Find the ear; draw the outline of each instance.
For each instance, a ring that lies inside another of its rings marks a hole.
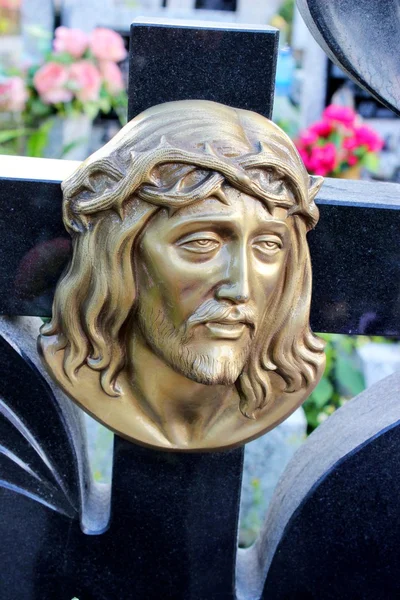
[[[310,202],[312,202],[320,189],[324,181],[324,178],[320,176],[311,176],[310,174],[309,179],[309,187],[308,191],[309,197]]]

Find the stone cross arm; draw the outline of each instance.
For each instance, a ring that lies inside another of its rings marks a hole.
[[[313,292],[311,323],[315,331],[337,333],[400,336],[400,188],[397,184],[327,179],[316,199],[321,215],[318,227],[308,235],[313,267]],[[62,195],[60,182],[77,167],[77,162],[13,157],[1,157],[0,172],[2,194],[0,226],[0,253],[5,257],[0,264],[0,314],[50,317],[55,284],[70,256],[70,240],[63,227],[61,212]]]

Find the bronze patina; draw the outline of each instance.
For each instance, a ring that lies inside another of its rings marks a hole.
[[[318,223],[318,212],[314,199],[323,179],[309,176],[291,140],[277,126],[260,115],[211,102],[194,100],[168,103],[148,109],[130,122],[105,146],[85,161],[63,184],[64,223],[74,242],[71,264],[57,286],[51,322],[42,327],[38,345],[49,372],[70,397],[94,417],[124,437],[151,447],[178,450],[208,450],[235,447],[264,433],[280,423],[306,399],[320,379],[325,363],[322,341],[310,331],[311,268],[306,233]]]

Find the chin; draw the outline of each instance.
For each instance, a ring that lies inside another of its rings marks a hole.
[[[191,365],[186,363],[182,372],[188,379],[204,385],[225,385],[230,386],[234,384],[243,370],[244,366],[243,360],[236,359],[231,356],[220,356],[213,354],[198,354],[192,357]]]

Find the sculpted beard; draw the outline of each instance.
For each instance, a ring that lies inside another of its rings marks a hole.
[[[249,356],[255,329],[256,317],[254,309],[249,306],[233,306],[228,303],[223,303],[212,299],[203,303],[179,328],[175,328],[161,308],[156,315],[152,307],[139,304],[135,318],[135,323],[139,328],[143,337],[154,353],[176,371],[191,380],[206,385],[233,385],[243,370]],[[247,324],[246,330],[241,339],[237,340],[221,340],[217,342],[203,337],[200,341],[196,330],[207,322],[218,322],[222,321],[243,322]]]

